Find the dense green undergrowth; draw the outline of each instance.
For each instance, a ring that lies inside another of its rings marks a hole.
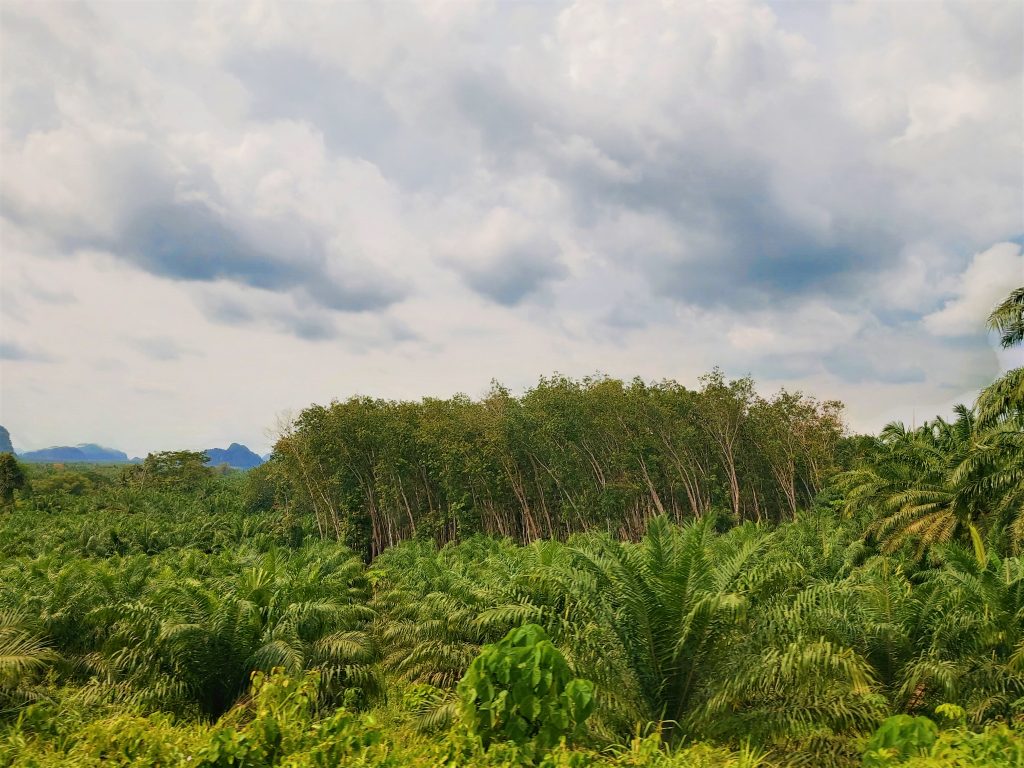
[[[769,768],[776,764],[762,751],[745,746],[735,750],[703,744],[670,747],[658,732],[635,736],[623,742],[599,748],[568,744],[564,739],[540,751],[533,744],[513,741],[494,742],[487,749],[471,727],[463,724],[426,736],[412,724],[416,697],[398,697],[388,706],[367,714],[340,708],[327,711],[318,708],[318,680],[315,673],[297,678],[278,673],[268,677],[255,675],[250,698],[213,723],[194,721],[162,713],[146,715],[133,712],[54,712],[54,704],[36,704],[26,708],[0,741],[0,766],[103,768],[107,766],[206,768],[221,766],[238,768],[363,766],[367,768],[398,768],[402,766],[463,766],[467,768],[580,768],[587,766],[650,768]],[[975,733],[960,726],[940,731],[931,721],[920,717],[910,727],[894,718],[863,744],[865,768],[938,768],[945,765],[966,768],[996,768],[1024,765],[1024,733],[996,724]]]
[[[892,715],[930,716],[943,727],[924,755],[877,752],[883,766],[905,757],[923,765],[959,750],[964,765],[993,764],[990,752],[1016,754],[1024,694],[1024,569],[1020,560],[978,537],[974,546],[935,545],[926,559],[878,553],[862,535],[862,522],[837,516],[835,499],[782,526],[743,525],[720,533],[709,520],[680,526],[656,517],[637,543],[595,533],[523,545],[481,536],[439,550],[431,542],[409,541],[390,549],[368,566],[339,544],[245,509],[241,484],[229,476],[177,508],[170,492],[146,492],[136,508],[117,507],[118,487],[96,490],[41,508],[28,499],[0,519],[6,551],[0,565],[0,740],[8,764],[21,764],[250,765],[501,765],[545,761],[552,765],[857,765],[870,735]],[[456,686],[483,651],[526,623],[538,626],[574,677],[587,681],[587,718],[565,715],[573,727],[539,740],[529,725],[529,746],[497,737],[473,741],[466,730],[479,719],[481,701],[460,702]],[[230,750],[256,749],[259,704],[270,692],[250,693],[250,676],[278,670],[273,690],[303,690],[273,727],[284,733],[274,755],[228,761]],[[963,714],[958,724],[937,716],[952,704]]]

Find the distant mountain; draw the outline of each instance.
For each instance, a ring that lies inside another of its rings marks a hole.
[[[18,456],[21,461],[39,463],[71,463],[76,462],[99,463],[128,463],[128,456],[124,452],[94,444],[80,444],[76,446],[59,446],[23,453]]]
[[[125,452],[95,444],[88,443],[75,446],[56,446],[24,453],[17,456],[20,460],[31,463],[142,463],[143,459],[135,457],[130,459]],[[237,443],[233,443],[226,449],[215,448],[204,451],[208,458],[207,465],[214,466],[226,464],[233,468],[246,469],[257,467],[265,460],[245,446]],[[0,453],[9,452],[14,453],[8,430],[0,425]]]
[[[226,449],[215,448],[204,451],[208,457],[208,465],[215,466],[225,464],[235,468],[246,469],[258,466],[264,461],[261,457],[245,446],[237,443],[233,443]]]

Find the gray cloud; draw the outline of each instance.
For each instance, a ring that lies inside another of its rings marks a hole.
[[[853,353],[843,350],[827,354],[822,359],[825,369],[844,380],[856,384],[874,382],[886,384],[915,384],[924,382],[926,378],[925,372],[920,366],[908,365],[895,361],[884,365],[876,363],[862,353]]]
[[[478,293],[503,306],[513,307],[539,292],[545,285],[568,274],[566,267],[560,262],[558,245],[548,238],[537,238],[505,249],[493,256],[485,256],[478,261],[467,261],[456,266],[466,284]]]
[[[26,285],[26,292],[35,299],[47,304],[56,305],[65,305],[75,303],[77,300],[75,294],[68,290],[52,289],[29,282]]]
[[[329,274],[326,249],[314,234],[290,238],[300,244],[298,248],[275,252],[254,243],[253,238],[242,234],[230,219],[202,202],[167,202],[129,212],[122,230],[112,237],[83,234],[62,238],[57,230],[52,232],[66,248],[96,248],[105,250],[155,275],[183,281],[209,282],[224,280],[265,290],[279,292],[298,291],[312,302],[327,309],[348,312],[374,312],[384,310],[402,298],[406,289],[402,284],[371,265],[350,264],[345,267],[343,278]],[[22,225],[32,226],[32,214],[0,200],[0,212]],[[37,297],[51,302],[73,300],[73,296],[62,294],[42,294]]]
[[[269,46],[238,35],[220,58],[221,70],[245,89],[247,119],[258,126],[287,120],[315,127],[331,156],[366,160],[405,193],[430,190],[431,197],[472,209],[472,196],[502,197],[496,190],[526,174],[541,175],[560,190],[570,216],[557,222],[600,255],[632,266],[646,277],[654,293],[693,305],[762,307],[778,300],[855,293],[882,267],[893,262],[905,242],[950,226],[942,211],[914,201],[914,177],[903,174],[877,147],[893,146],[899,134],[874,137],[857,125],[819,58],[785,37],[781,24],[820,35],[835,19],[781,8],[781,23],[765,16],[705,18],[699,8],[646,9],[612,23],[608,8],[558,5],[513,15],[505,9],[470,14],[447,35],[436,36],[425,17],[408,26],[364,8],[304,17],[282,11],[280,32]],[[155,274],[183,280],[229,280],[274,291],[302,290],[313,303],[339,311],[382,311],[409,294],[380,265],[325,248],[334,233],[296,217],[268,219],[221,204],[220,176],[203,160],[138,152],[107,154],[105,165],[122,200],[147,202],[129,215],[107,245]],[[466,285],[501,304],[513,307],[559,272],[539,261],[523,257],[510,234],[506,247],[483,266],[464,269]],[[1015,36],[954,4],[946,14],[962,27],[957,50],[977,50],[991,78],[1015,78]],[[359,45],[374,23],[391,53],[370,64],[348,55],[330,56],[298,44],[302,30],[332,29]],[[625,241],[616,249],[600,239],[605,220],[626,214],[658,217],[674,237],[670,248]],[[5,192],[3,212],[68,238],[69,223],[42,216]],[[36,46],[59,47],[38,22],[21,21]],[[961,248],[1016,234],[1002,228],[956,244]],[[1017,171],[997,184],[1016,191],[1005,207],[1022,202]],[[486,193],[463,182],[482,171],[492,176]],[[262,235],[287,228],[301,234],[279,243]],[[30,99],[18,112],[50,113],[50,102],[34,108]],[[476,37],[489,41],[485,51],[466,43]],[[102,34],[103,21],[89,19],[94,34]],[[912,93],[896,93],[910,110]],[[1021,15],[1007,4],[1004,21]],[[894,23],[892,34],[913,37]],[[629,77],[643,72],[643,88]],[[6,100],[22,105],[18,90]]]
[[[149,359],[156,361],[176,361],[186,355],[197,354],[195,350],[182,346],[175,340],[167,336],[151,336],[153,337],[137,338],[132,340],[132,345]]]
[[[260,301],[244,302],[234,298],[213,294],[208,294],[200,297],[199,306],[204,315],[212,321],[231,326],[267,326],[279,332],[310,341],[321,341],[339,338],[339,331],[332,317],[314,307],[298,307],[271,301],[260,307]]]
[[[37,350],[23,346],[15,342],[5,341],[0,341],[0,360],[31,362],[54,362],[54,358],[47,354]]]
[[[284,301],[272,294],[254,294],[244,298],[222,294],[213,291],[200,294],[197,304],[204,316],[222,325],[251,328],[257,331],[268,329],[307,341],[320,342],[337,341],[353,349],[365,350],[377,345],[419,341],[421,337],[406,323],[394,318],[371,315],[365,316],[360,323],[348,321],[340,325],[332,314],[314,306],[292,301]]]
[[[188,123],[198,107],[185,69],[161,74],[167,84],[163,99],[184,99],[181,128],[168,127],[178,116],[158,113],[162,107],[147,100],[144,79],[136,76],[154,61],[126,66],[117,56],[127,53],[125,44],[103,18],[102,8],[36,15],[31,5],[4,7],[4,28],[14,33],[3,53],[2,96],[5,175],[0,185],[0,215],[3,219],[5,248],[12,229],[48,239],[53,253],[65,255],[85,249],[107,252],[157,276],[192,282],[229,281],[276,292],[297,294],[326,309],[345,312],[381,312],[403,298],[408,289],[383,266],[361,256],[365,241],[355,243],[323,216],[310,216],[282,194],[271,206],[256,206],[244,199],[254,180],[240,180],[215,165],[224,154],[200,148],[201,136],[222,138]],[[331,126],[370,109],[366,98],[345,109],[324,113],[320,122]],[[290,147],[270,143],[254,158],[266,163],[269,152],[279,152],[286,164]],[[370,119],[362,133],[372,141],[384,123]],[[69,297],[37,289],[35,298],[53,303]],[[282,112],[290,111],[281,79],[272,97],[281,99]],[[252,113],[257,121],[270,119],[257,100]],[[287,172],[287,164],[274,169],[272,157],[264,174]],[[275,72],[282,62],[270,61],[263,74]],[[204,76],[206,89],[221,75]],[[284,68],[285,79],[302,73]]]
[[[140,212],[132,219],[115,248],[152,273],[177,279],[209,282],[224,279],[264,290],[281,291],[298,288],[318,304],[327,308],[342,311],[372,311],[385,308],[400,298],[402,291],[394,282],[388,283],[372,274],[364,275],[353,274],[351,282],[334,279],[325,274],[324,266],[326,259],[322,246],[313,238],[304,238],[305,252],[292,252],[286,257],[273,255],[252,244],[234,230],[208,206],[198,203],[168,205]]]
[[[302,270],[270,258],[245,242],[207,206],[199,203],[170,204],[138,212],[130,221],[121,237],[112,247],[118,252],[128,254],[133,261],[154,274],[184,280],[210,281],[225,278],[263,289],[291,288],[302,275]]]
[[[815,169],[806,189],[797,189],[808,199],[785,200],[779,188],[780,171],[746,135],[739,142],[725,123],[734,119],[729,110],[699,117],[674,137],[660,140],[653,152],[651,138],[640,135],[627,123],[616,129],[616,115],[608,114],[599,126],[579,123],[579,117],[564,115],[564,106],[516,92],[497,72],[486,78],[474,73],[455,83],[461,113],[480,133],[495,173],[505,173],[517,155],[540,167],[569,195],[576,226],[594,249],[644,271],[656,293],[695,305],[726,305],[739,301],[758,306],[786,297],[802,297],[849,291],[852,277],[873,274],[899,250],[900,240],[888,218],[896,212],[882,172],[845,162],[830,170],[837,176],[828,185],[829,193],[817,196],[825,169]],[[659,217],[674,236],[674,249],[646,249],[643,244],[627,243],[617,252],[600,240],[601,220],[625,214]],[[817,114],[823,133],[844,131],[835,116]],[[821,96],[816,85],[803,94],[807,106]],[[806,208],[819,208],[817,219],[801,213]],[[862,210],[862,196],[874,200],[870,210]],[[567,146],[566,139],[579,139],[583,144]],[[768,150],[774,137],[764,135]],[[681,88],[677,98],[687,99]]]
[[[635,304],[620,304],[604,315],[604,323],[611,328],[622,331],[633,331],[640,330],[649,326],[652,319]]]
[[[227,70],[239,79],[250,95],[249,114],[255,120],[298,120],[317,127],[330,150],[340,155],[361,157],[373,163],[385,176],[413,189],[451,182],[472,168],[463,153],[454,150],[421,126],[409,125],[404,117],[390,105],[381,89],[355,79],[343,68],[314,58],[304,51],[285,48],[274,48],[267,50],[238,49],[226,61]]]
[[[253,311],[247,306],[241,302],[224,297],[209,296],[201,298],[200,307],[204,315],[209,319],[215,322],[226,325],[245,325],[255,321],[256,317]]]
[[[805,355],[778,355],[776,356],[754,356],[750,359],[748,370],[757,372],[758,378],[768,381],[801,379],[816,373],[822,368],[821,361],[816,358]]]
[[[321,314],[282,312],[273,315],[269,318],[273,326],[278,330],[308,341],[323,341],[338,338],[338,330],[333,320]]]
[[[547,116],[540,105],[514,88],[501,70],[491,66],[485,68],[469,67],[456,74],[448,86],[450,99],[458,115],[475,128],[482,143],[492,155],[491,161],[501,165],[511,161],[514,153],[520,151],[536,152],[538,148],[538,130]]]

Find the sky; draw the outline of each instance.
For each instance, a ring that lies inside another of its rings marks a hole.
[[[148,451],[223,446],[235,440],[265,453],[281,420],[309,405],[360,394],[389,398],[485,394],[494,379],[519,392],[552,373],[674,379],[690,386],[717,364],[730,376],[752,375],[766,396],[782,387],[845,402],[850,429],[873,432],[892,419],[919,422],[972,397],[1002,370],[1024,364],[1020,352],[1003,353],[983,326],[991,307],[1024,279],[1024,160],[1023,5],[1019,2],[638,2],[48,3],[5,0],[0,11],[0,414],[18,450],[96,441],[141,456]]]

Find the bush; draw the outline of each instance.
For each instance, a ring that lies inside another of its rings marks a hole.
[[[1024,766],[1024,733],[1002,723],[990,725],[980,732],[973,732],[963,727],[942,731],[928,717],[913,717],[906,715],[897,715],[887,719],[868,740],[863,757],[863,767],[868,768],[939,768],[947,766],[962,768],[1007,768]]]
[[[458,686],[462,716],[472,734],[479,738],[486,749],[494,741],[510,741],[522,746],[531,745],[535,753],[542,753],[578,731],[594,707],[593,687],[590,681],[574,678],[563,656],[537,625],[528,624],[510,631],[499,643],[486,646],[474,660]]]

